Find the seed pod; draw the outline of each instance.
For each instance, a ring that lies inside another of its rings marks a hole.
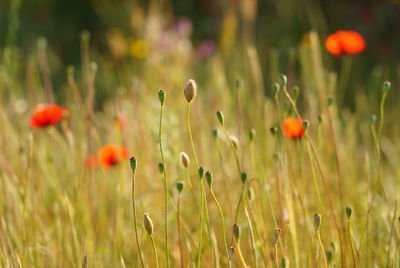
[[[184,89],[184,93],[185,97],[189,103],[194,99],[197,93],[197,86],[196,82],[192,79],[190,79],[187,83]]]
[[[130,160],[130,165],[133,173],[134,172],[135,172],[137,165],[137,160],[133,157],[131,157]]]
[[[317,213],[315,213],[314,216],[314,224],[317,230],[319,230],[321,222],[321,215]]]
[[[148,213],[144,213],[144,227],[146,231],[149,235],[152,235],[153,231],[153,224],[151,219]]]
[[[158,97],[161,104],[162,105],[164,104],[166,93],[162,90],[161,89],[158,93]]]
[[[185,152],[181,152],[180,155],[181,160],[182,164],[185,168],[189,168],[188,167],[190,163],[189,157]]]

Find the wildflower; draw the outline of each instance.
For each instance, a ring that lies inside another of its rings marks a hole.
[[[294,139],[298,139],[302,138],[304,134],[303,121],[302,119],[296,118],[288,118],[284,120],[284,132],[287,137]]]
[[[128,153],[127,149],[121,146],[110,144],[108,144],[101,148],[99,152],[99,156],[101,163],[102,164],[104,168],[108,168],[112,166],[116,165],[125,159],[128,159]]]
[[[69,110],[65,107],[60,106],[53,104],[39,104],[36,108],[31,118],[30,123],[30,127],[33,128],[44,128],[48,126],[57,124],[63,118],[64,112],[68,111]]]
[[[88,155],[85,160],[84,164],[87,169],[93,169],[97,167],[98,165],[98,160],[96,155]]]
[[[326,48],[331,54],[335,56],[339,56],[342,54],[357,54],[361,52],[365,49],[366,45],[364,38],[357,32],[353,31],[338,31],[327,37],[325,44]]]
[[[197,86],[196,82],[192,79],[189,79],[189,80],[185,86],[184,91],[185,98],[186,98],[188,102],[191,102],[193,100],[197,93]]]
[[[198,59],[202,59],[206,58],[215,52],[217,48],[216,43],[212,40],[205,40],[196,48],[195,53],[195,57]]]
[[[130,54],[136,58],[140,59],[144,58],[148,55],[150,48],[148,43],[144,40],[136,40],[131,43],[129,48]]]

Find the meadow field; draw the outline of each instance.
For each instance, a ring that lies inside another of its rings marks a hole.
[[[325,1],[271,1],[245,0],[197,1],[82,1],[71,1],[71,7],[64,6],[63,1],[34,1],[6,0],[0,8],[0,267],[359,267],[400,267],[400,92],[400,23],[400,2],[394,1],[353,3],[339,0],[335,6]]]

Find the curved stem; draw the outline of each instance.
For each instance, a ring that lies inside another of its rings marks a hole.
[[[229,253],[227,244],[226,240],[225,231],[225,223],[222,209],[213,191],[213,189],[214,188],[210,187],[210,192],[219,211],[221,220],[222,229],[222,233],[225,250],[226,254],[227,260],[229,267],[231,267],[231,263],[229,259]]]
[[[162,143],[162,128],[163,110],[164,106],[165,105],[161,104],[160,118],[159,131],[159,138],[160,150],[163,166],[164,189],[165,195],[165,239],[166,257],[167,267],[170,267],[169,258],[168,236],[168,190],[167,183],[166,166],[163,152]]]
[[[237,250],[240,260],[243,266],[243,267],[247,268],[247,265],[242,254],[240,247],[239,242],[234,239],[235,243],[235,246]]]
[[[140,244],[138,237],[137,224],[136,208],[135,197],[135,172],[133,172],[132,179],[132,198],[133,210],[134,224],[134,228],[136,240],[139,255],[142,267],[144,268],[144,262],[142,256]]]
[[[317,230],[317,236],[321,250],[323,254],[324,264],[325,264],[325,268],[328,268],[328,264],[325,251],[324,246],[323,246],[319,230]]]

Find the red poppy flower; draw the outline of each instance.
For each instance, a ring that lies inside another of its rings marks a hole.
[[[357,54],[361,52],[365,49],[366,45],[364,38],[358,32],[352,31],[338,31],[329,36],[326,40],[325,44],[327,49],[331,54],[335,56],[339,56],[342,54]]]
[[[85,160],[84,164],[86,168],[91,169],[93,169],[97,167],[98,165],[98,160],[96,155],[88,155]]]
[[[44,128],[48,126],[57,124],[63,117],[65,111],[69,110],[65,107],[60,106],[52,104],[39,104],[36,108],[31,118],[30,123],[30,127],[33,128]]]
[[[288,118],[284,120],[284,134],[288,137],[294,139],[300,139],[304,136],[303,120],[298,118]]]
[[[104,168],[108,168],[112,166],[116,165],[125,159],[128,159],[128,153],[127,149],[121,146],[110,144],[109,144],[100,149],[99,156],[102,165]]]

